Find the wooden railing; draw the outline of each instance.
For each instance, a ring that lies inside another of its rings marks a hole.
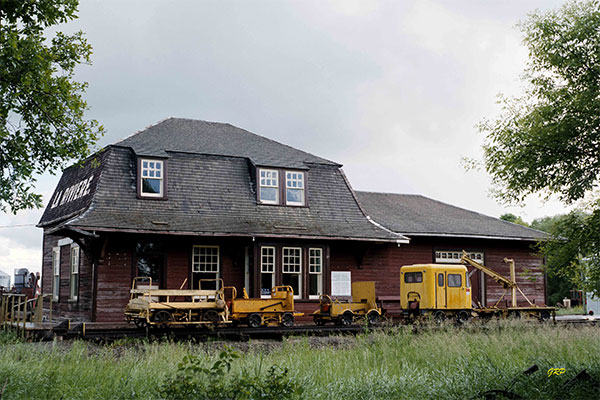
[[[52,321],[52,295],[38,295],[37,297],[30,299],[24,294],[6,293],[2,293],[0,300],[0,327],[5,329],[14,328],[19,332],[24,334],[28,324],[39,324]],[[45,299],[48,304],[48,308],[44,308]]]

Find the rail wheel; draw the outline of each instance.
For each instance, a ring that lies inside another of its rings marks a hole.
[[[367,321],[369,326],[375,326],[379,325],[381,321],[381,317],[379,313],[377,311],[373,310],[371,310],[367,315]]]
[[[163,327],[167,327],[169,323],[173,322],[173,318],[172,314],[168,311],[164,310],[160,310],[153,316],[153,320],[158,326]]]
[[[210,322],[214,327],[218,326],[220,322],[220,318],[219,313],[215,310],[207,310],[203,315],[203,320],[206,321]]]
[[[325,319],[319,318],[315,316],[313,319],[314,323],[318,326],[324,326],[326,323]]]
[[[281,325],[285,327],[292,327],[294,324],[294,316],[290,313],[284,313],[282,316],[281,321]]]
[[[144,319],[138,318],[134,318],[133,321],[134,325],[138,328],[142,328],[146,326],[146,320]]]
[[[446,319],[446,314],[445,312],[441,310],[437,310],[434,314],[434,319],[437,323],[441,323],[445,321]]]
[[[340,318],[339,321],[342,326],[350,326],[352,323],[354,319],[354,316],[352,312],[348,310],[343,313]]]
[[[253,328],[257,328],[261,326],[262,324],[262,319],[261,315],[257,313],[253,313],[248,316],[248,326]]]
[[[549,320],[551,316],[550,311],[546,310],[544,310],[540,312],[539,317],[540,321],[545,321]]]
[[[512,311],[509,311],[508,316],[509,319],[512,319],[517,320],[521,318],[521,314],[520,311],[516,310]]]
[[[464,324],[468,323],[470,319],[470,315],[468,311],[464,310],[461,310],[457,315],[457,322],[460,324]]]

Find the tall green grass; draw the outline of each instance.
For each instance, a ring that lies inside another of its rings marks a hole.
[[[585,314],[585,311],[583,305],[579,305],[574,307],[568,308],[559,308],[556,310],[556,314],[559,315],[576,315]]]
[[[289,369],[289,377],[304,388],[303,396],[308,399],[407,399],[470,398],[486,390],[507,388],[516,376],[512,390],[525,398],[599,398],[599,388],[593,384],[600,381],[600,329],[594,326],[570,328],[547,325],[529,325],[502,321],[482,326],[427,328],[402,327],[355,337],[305,338],[290,338],[280,342],[257,341],[230,344],[243,355],[232,364],[232,374],[253,371],[259,374],[274,364]],[[59,343],[24,343],[0,339],[0,390],[6,385],[1,399],[157,399],[160,386],[175,374],[178,363],[189,353],[204,359],[209,367],[225,344],[213,343],[122,341],[102,346],[79,341]],[[561,387],[582,369],[586,369],[593,380],[565,388]],[[537,364],[540,370],[529,377],[520,373],[533,364]],[[547,369],[565,367],[566,373],[547,377]]]

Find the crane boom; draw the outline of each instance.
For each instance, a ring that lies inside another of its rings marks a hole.
[[[500,302],[508,290],[511,289],[511,301],[512,307],[517,307],[516,291],[518,291],[531,306],[535,306],[527,297],[519,287],[516,282],[515,269],[515,265],[514,260],[505,258],[503,262],[510,263],[511,279],[508,279],[492,270],[477,262],[469,257],[467,252],[464,250],[460,261],[466,264],[472,266],[488,275],[498,283],[502,285],[505,290],[504,294],[500,298],[496,303],[496,305]]]
[[[490,269],[470,258],[465,250],[463,250],[461,260],[461,262],[469,265],[483,272],[489,276],[493,279],[498,283],[502,285],[504,289],[512,288],[516,288],[516,283],[510,280]]]

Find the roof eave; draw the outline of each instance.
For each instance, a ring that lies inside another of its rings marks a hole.
[[[524,241],[528,241],[535,242],[541,240],[545,240],[545,238],[533,238],[510,236],[501,236],[485,235],[471,234],[449,233],[435,233],[413,232],[403,232],[403,235],[410,237],[441,237],[464,238],[476,239],[499,240],[507,240]]]
[[[90,232],[103,232],[126,233],[153,234],[158,234],[180,236],[195,236],[218,237],[236,237],[259,238],[277,238],[300,239],[323,240],[339,240],[362,241],[386,243],[408,244],[410,239],[399,235],[399,238],[379,238],[359,237],[339,236],[317,235],[305,235],[289,233],[274,234],[258,233],[213,232],[182,231],[164,230],[138,229],[129,229],[105,227],[96,227],[73,225],[71,227],[76,229],[83,230]]]

